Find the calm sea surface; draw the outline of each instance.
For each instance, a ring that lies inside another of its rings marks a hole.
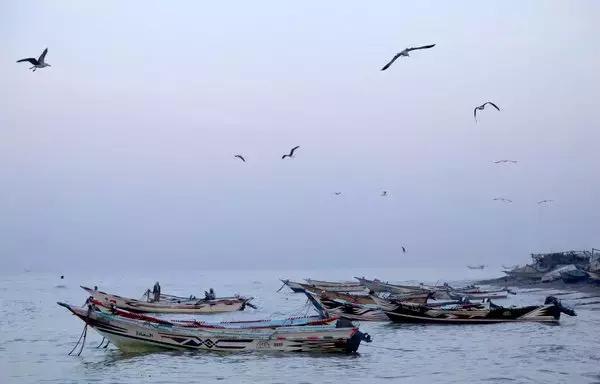
[[[159,279],[164,293],[199,295],[212,286],[220,297],[237,293],[254,296],[258,310],[202,317],[211,321],[250,318],[274,318],[307,313],[306,298],[301,294],[293,294],[286,288],[275,294],[280,285],[278,278],[350,279],[356,275],[399,281],[434,283],[439,280],[457,282],[497,276],[497,271],[470,271],[461,269],[413,269],[290,271],[163,271],[122,274],[91,272],[65,272],[65,281],[59,281],[59,274],[25,273],[0,273],[0,383],[262,383],[550,383],[600,383],[600,307],[594,305],[577,307],[578,317],[562,317],[560,326],[536,324],[508,324],[473,326],[427,326],[380,323],[361,323],[361,329],[373,335],[374,343],[361,345],[359,356],[323,356],[299,354],[264,354],[255,353],[220,355],[197,352],[166,352],[139,354],[123,354],[112,346],[107,349],[94,349],[102,339],[96,332],[89,332],[86,346],[81,357],[67,356],[82,331],[83,323],[55,303],[59,301],[82,305],[87,295],[78,285],[98,285],[100,289],[138,298]],[[521,293],[497,304],[541,304],[549,291]],[[560,297],[567,306],[586,301],[576,298],[591,295],[575,294]]]

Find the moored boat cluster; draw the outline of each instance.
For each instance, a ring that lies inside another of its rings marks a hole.
[[[291,291],[304,293],[319,315],[270,320],[253,320],[222,322],[208,322],[195,319],[164,318],[158,314],[212,314],[244,310],[248,306],[253,307],[252,297],[236,296],[219,298],[209,294],[201,300],[193,296],[183,297],[156,292],[152,298],[148,293],[141,299],[129,298],[82,286],[89,296],[83,308],[58,302],[84,322],[84,341],[88,325],[123,351],[137,351],[157,348],[220,351],[270,351],[336,353],[355,353],[363,341],[371,343],[371,336],[358,330],[357,321],[390,321],[398,323],[477,324],[527,321],[557,323],[561,314],[576,315],[574,311],[563,306],[555,297],[549,296],[543,305],[519,307],[504,307],[491,302],[515,293],[509,289],[483,290],[473,285],[458,288],[447,285],[402,285],[356,277],[356,281],[332,282],[307,279],[304,283],[281,280]]]

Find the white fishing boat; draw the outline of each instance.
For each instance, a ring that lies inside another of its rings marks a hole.
[[[140,300],[131,298],[127,298],[82,286],[81,288],[85,290],[91,297],[109,307],[113,305],[118,308],[133,312],[142,313],[160,313],[183,314],[207,314],[238,311],[244,310],[249,301],[253,299],[252,297],[236,297],[225,299],[208,300],[202,299],[198,299],[179,301],[168,300],[155,302],[150,300]]]
[[[371,342],[370,336],[359,332],[358,328],[342,324],[318,326],[299,326],[281,327],[271,330],[249,329],[245,331],[214,328],[203,328],[184,326],[179,324],[162,322],[158,323],[137,319],[130,319],[113,314],[94,310],[90,304],[86,308],[76,307],[63,303],[58,303],[82,320],[85,324],[98,332],[121,350],[128,352],[164,349],[218,351],[232,352],[243,351],[319,352],[324,353],[352,353],[357,351],[361,341]]]
[[[404,285],[392,284],[388,282],[384,282],[377,279],[371,280],[365,278],[354,277],[359,281],[362,286],[367,288],[370,292],[379,293],[406,294],[414,294],[419,292],[424,293],[431,292],[436,290],[435,288],[424,285],[414,286],[408,286]]]
[[[350,281],[337,282],[327,281],[316,280],[308,278],[304,280],[306,281],[306,283],[313,286],[326,287],[340,287],[344,288],[351,287],[360,287],[360,282]]]
[[[296,282],[291,281],[282,279],[282,283],[287,286],[295,292],[302,292],[306,290],[315,290],[331,292],[361,293],[366,293],[365,287],[361,286],[360,284],[354,283],[350,285],[334,285],[324,286],[308,284]]]

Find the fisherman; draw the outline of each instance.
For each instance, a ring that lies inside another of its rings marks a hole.
[[[210,287],[209,292],[206,292],[205,290],[205,299],[208,300],[214,300],[216,299],[216,295],[212,287],[211,289]]]
[[[154,302],[159,302],[160,299],[161,289],[159,282],[157,281],[154,286],[153,288]]]

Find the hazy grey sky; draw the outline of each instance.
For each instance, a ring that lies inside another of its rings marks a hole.
[[[60,269],[90,264],[135,266],[163,261],[203,267],[282,268],[324,265],[423,266],[473,263],[504,264],[527,261],[529,252],[600,246],[600,112],[599,103],[600,69],[600,1],[299,1],[49,1],[3,0],[0,9],[0,267],[39,267]],[[398,60],[387,72],[379,70],[399,49],[433,43],[437,47]],[[39,54],[47,46],[49,67],[33,73],[18,59]],[[503,111],[484,110],[475,125],[472,108],[489,99],[497,103]],[[281,154],[300,144],[296,159],[281,161]],[[518,165],[494,166],[492,161],[504,158],[517,159]],[[495,197],[511,198],[513,205],[491,201]],[[540,208],[535,202],[554,198],[555,203]],[[247,156],[246,165],[232,157],[238,152]],[[391,193],[388,199],[378,196],[383,188]]]

